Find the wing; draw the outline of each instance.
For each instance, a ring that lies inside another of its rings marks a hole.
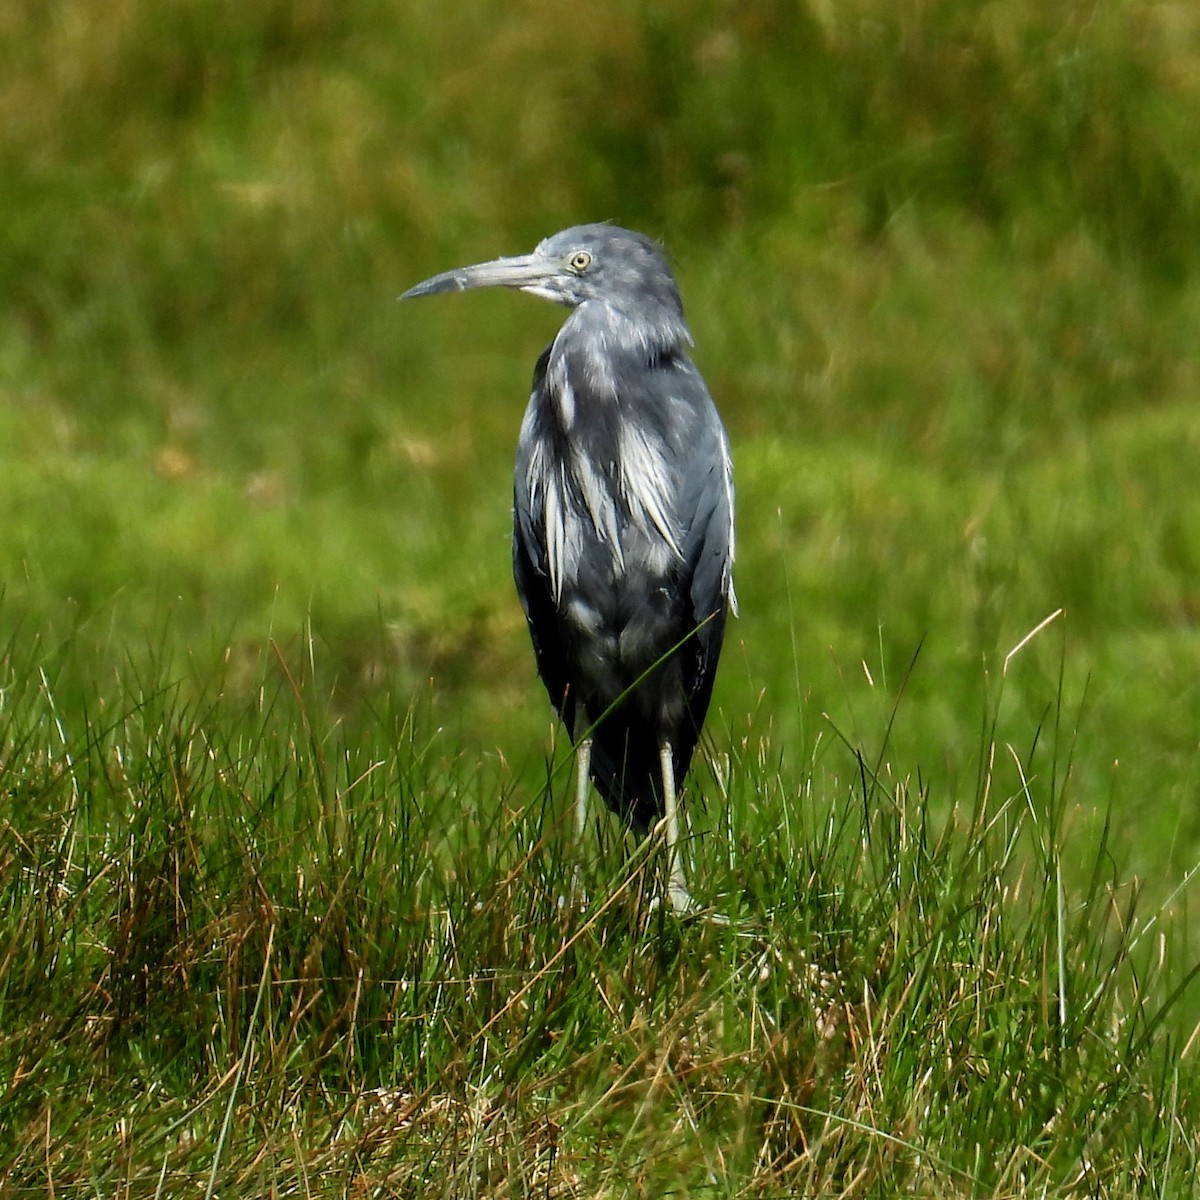
[[[659,586],[671,595],[667,609],[652,608],[662,619],[654,638],[661,654],[686,639],[678,652],[675,696],[662,695],[661,714],[673,713],[659,732],[673,743],[677,781],[682,782],[709,706],[729,608],[735,604],[732,585],[734,546],[732,469],[726,432],[700,373],[687,356],[678,350],[617,374],[621,382],[621,427],[614,439],[624,452],[623,488],[626,513],[648,541],[669,544],[676,559]]]
[[[696,369],[689,364],[692,388],[699,389],[693,400],[695,415],[690,452],[681,471],[679,511],[690,514],[690,522],[683,535],[681,548],[689,581],[690,613],[695,635],[682,651],[689,720],[680,736],[676,756],[676,772],[680,779],[685,772],[709,706],[729,610],[737,611],[732,579],[734,544],[732,467],[727,436],[716,409]]]
[[[567,659],[561,642],[548,565],[548,552],[545,543],[545,501],[548,483],[546,462],[538,449],[542,438],[542,407],[545,403],[545,375],[549,352],[548,347],[536,364],[530,399],[519,436],[514,486],[513,570],[515,582],[532,640],[538,672],[556,709],[574,737],[574,699],[570,691]]]

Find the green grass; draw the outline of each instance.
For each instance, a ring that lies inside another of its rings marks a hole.
[[[576,844],[570,830],[568,761],[561,755],[549,791],[519,789],[502,763],[466,759],[421,711],[392,696],[356,725],[335,719],[303,666],[280,678],[277,661],[264,654],[255,699],[236,702],[224,673],[214,673],[195,697],[127,675],[93,700],[88,723],[72,729],[55,707],[54,679],[14,649],[6,658],[0,749],[8,806],[0,849],[0,1054],[7,1083],[0,1100],[5,1195],[168,1195],[214,1183],[220,1194],[625,1194],[630,1191],[708,1195],[1187,1195],[1196,1178],[1198,1088],[1178,1055],[1199,1033],[1178,952],[1191,938],[1179,911],[1151,908],[1115,866],[1109,825],[1095,831],[1067,797],[1074,733],[1058,699],[1035,747],[1007,742],[1002,694],[980,713],[978,777],[936,822],[916,774],[892,759],[885,726],[868,722],[871,749],[827,733],[810,759],[779,768],[779,750],[760,729],[714,758],[718,774],[698,776],[722,802],[694,812],[689,872],[699,898],[731,923],[679,921],[656,906],[658,856]],[[585,858],[587,899],[569,900],[579,856]],[[1084,882],[1067,890],[1066,861]]]
[[[1200,350],[1200,27],[1187,5],[904,2],[559,5],[130,0],[114,7],[16,0],[0,7],[0,413],[0,1191],[17,1194],[594,1194],[1191,1196],[1199,1138],[1193,877],[1200,859],[1200,488]],[[609,823],[587,845],[589,901],[560,907],[575,865],[567,758],[537,682],[509,571],[509,470],[530,368],[562,314],[528,298],[483,294],[398,306],[394,296],[430,272],[528,246],[566,224],[606,217],[663,237],[675,258],[701,365],[729,427],[737,474],[740,620],[731,623],[703,758],[690,790],[692,887],[735,924],[675,924],[653,909],[655,859],[626,858]]]

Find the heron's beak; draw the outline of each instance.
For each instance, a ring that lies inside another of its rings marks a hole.
[[[536,254],[506,257],[445,272],[418,283],[400,296],[400,300],[439,293],[498,286],[523,290],[554,299],[558,298],[551,285],[562,272],[561,267]]]

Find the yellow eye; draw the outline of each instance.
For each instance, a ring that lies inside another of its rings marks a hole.
[[[580,250],[572,254],[569,260],[569,265],[571,269],[577,273],[581,273],[589,267],[592,261],[592,256],[588,251]]]

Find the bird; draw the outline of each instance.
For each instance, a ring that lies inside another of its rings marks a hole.
[[[693,343],[676,281],[660,244],[643,234],[608,223],[576,225],[542,240],[533,252],[444,271],[406,290],[400,300],[491,286],[514,289],[564,305],[572,311],[538,359],[518,439],[513,497],[513,570],[541,681],[576,746],[575,819],[580,836],[587,829],[589,778],[610,809],[643,838],[662,828],[667,856],[669,902],[680,912],[692,907],[679,854],[679,796],[709,706],[728,614],[738,612],[732,577],[735,545],[733,476],[729,440],[713,399],[688,351]]]

